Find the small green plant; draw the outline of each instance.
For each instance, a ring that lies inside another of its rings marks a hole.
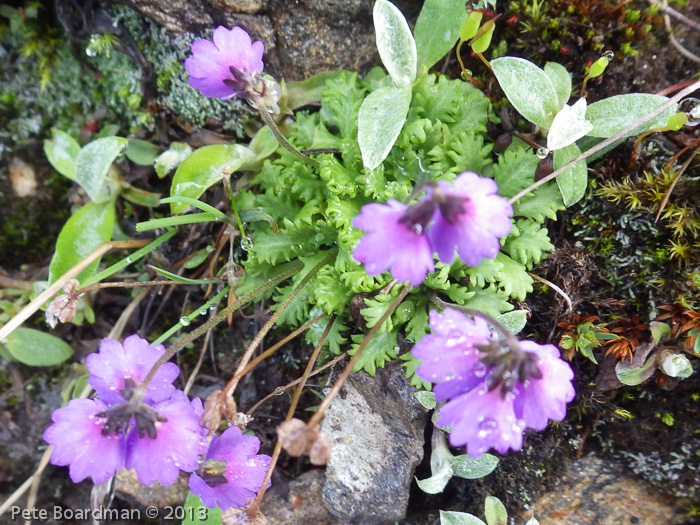
[[[563,349],[568,351],[567,359],[571,360],[576,350],[594,363],[598,364],[592,349],[608,344],[614,340],[619,339],[619,336],[610,332],[606,327],[606,323],[597,323],[599,316],[587,316],[581,317],[576,313],[572,318],[570,322],[562,321],[557,326],[564,329],[559,341],[559,346]]]

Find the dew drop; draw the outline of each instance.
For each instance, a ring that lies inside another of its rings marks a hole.
[[[85,52],[87,56],[91,57],[95,57],[97,54],[95,50],[91,47],[87,47]]]
[[[479,362],[474,366],[473,371],[474,376],[479,377],[483,377],[485,376],[487,372],[487,368],[484,364]]]
[[[125,261],[127,264],[131,264],[133,261],[132,257],[131,256],[127,256],[125,259]]]
[[[536,154],[539,159],[544,159],[548,157],[549,151],[546,147],[541,147],[537,149]]]
[[[700,123],[700,99],[690,97],[685,99],[680,102],[678,110],[686,114],[688,118],[687,122],[684,125],[692,127],[699,125]]]
[[[180,324],[183,326],[189,326],[191,322],[189,318],[186,316],[184,316],[180,318]]]
[[[604,52],[604,56],[610,60],[613,60],[615,56],[614,52],[612,50],[608,50]]]
[[[199,315],[202,316],[206,315],[209,309],[203,308],[199,310]]]

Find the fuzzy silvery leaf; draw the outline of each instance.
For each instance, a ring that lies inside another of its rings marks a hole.
[[[547,138],[547,148],[552,151],[564,148],[574,143],[587,134],[593,129],[593,125],[585,117],[587,104],[585,98],[580,98],[576,103],[570,106],[566,105],[556,115],[549,130]]]
[[[400,133],[406,120],[411,100],[411,87],[407,86],[399,88],[392,86],[377,89],[368,95],[360,108],[358,116],[358,141],[362,155],[363,163],[367,169],[372,170],[379,166],[389,153]]]
[[[450,458],[449,462],[455,476],[467,479],[480,479],[490,474],[495,469],[500,460],[495,456],[487,453],[476,458],[472,458],[466,454]]]
[[[524,328],[527,322],[527,310],[516,310],[505,313],[497,317],[497,320],[507,328],[511,334],[516,335]]]
[[[51,165],[61,174],[71,180],[76,181],[74,168],[75,160],[81,149],[79,144],[73,137],[62,131],[54,128],[52,131],[52,139],[48,139],[44,141],[44,151]]]
[[[587,185],[587,166],[584,160],[578,162],[558,176],[556,180],[564,202],[564,206],[568,207],[576,203],[584,196]],[[564,148],[554,151],[553,156],[555,170],[559,169],[582,154],[576,144],[571,144]]]
[[[564,66],[554,62],[549,62],[545,64],[544,70],[551,81],[557,95],[560,107],[563,107],[568,102],[572,89],[572,85],[571,76]]]
[[[384,65],[396,86],[401,87],[412,85],[416,78],[416,69],[417,57],[416,44],[406,20],[397,7],[387,0],[376,0],[373,13],[377,48]]]
[[[487,496],[485,500],[485,517],[488,525],[507,525],[507,512],[504,505],[498,498],[491,496]]]
[[[418,391],[414,393],[414,395],[422,406],[429,410],[434,409],[437,405],[435,398],[435,394],[432,392],[426,391]]]
[[[549,77],[543,70],[530,61],[521,58],[511,57],[500,57],[491,62],[492,69],[500,85],[509,101],[520,114],[535,125],[548,129],[560,107],[557,91]]]
[[[122,152],[128,143],[127,139],[119,137],[104,137],[91,142],[82,148],[75,160],[75,173],[76,181],[81,185],[93,202],[100,203],[109,201],[117,190],[115,183],[111,183],[106,180],[110,167],[115,160]]]
[[[482,520],[470,514],[452,511],[444,511],[440,510],[440,525],[487,525]]]
[[[657,108],[666,102],[669,98],[657,95],[640,93],[638,94],[624,94],[607,98],[589,105],[586,112],[586,117],[593,125],[593,129],[587,134],[591,137],[609,138],[640,118]],[[668,119],[676,113],[678,105],[676,103],[653,119],[626,136],[632,136],[637,135],[649,130],[666,127]]]
[[[681,354],[671,354],[666,357],[661,364],[662,371],[667,375],[671,377],[677,377],[684,379],[692,375],[693,371],[692,365],[688,359]]]

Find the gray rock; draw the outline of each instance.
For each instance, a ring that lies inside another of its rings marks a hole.
[[[262,501],[260,509],[268,521],[268,525],[336,525],[336,520],[323,505],[322,498],[322,490],[325,479],[325,473],[323,469],[315,469],[306,472],[288,483],[286,497],[281,497],[273,488],[267,491]]]
[[[661,494],[649,484],[630,476],[629,472],[615,460],[590,455],[567,464],[567,473],[558,481],[557,486],[552,492],[545,494],[533,503],[532,510],[527,512],[516,522],[523,523],[534,513],[535,518],[542,524],[551,525],[616,525],[632,523],[643,525],[672,525],[686,523],[682,510],[682,502]]]
[[[386,369],[380,369],[374,378],[363,372],[352,374],[340,394],[334,401],[325,415],[321,428],[332,444],[331,457],[327,467],[323,496],[324,505],[343,523],[355,523],[363,525],[393,523],[405,516],[414,469],[423,458],[424,430],[427,419],[426,412],[413,395],[415,389],[411,387],[401,366],[391,366]]]
[[[185,0],[107,0],[111,2],[125,4],[146,16],[175,35],[191,32],[198,34],[217,25],[242,26],[256,39],[262,40],[265,44],[266,71],[289,80],[300,80],[319,72],[330,70],[347,69],[355,71],[365,71],[380,61],[376,50],[372,14],[374,0],[204,0],[197,2]],[[422,3],[411,0],[404,0],[396,3],[408,19],[415,19]]]

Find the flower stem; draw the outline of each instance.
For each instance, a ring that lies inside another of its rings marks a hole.
[[[345,382],[354,368],[365,347],[373,338],[388,318],[396,309],[406,296],[413,286],[407,284],[390,305],[379,320],[364,337],[361,343],[341,374],[335,382],[330,392],[326,396],[308,423],[307,428],[312,429],[318,426],[325,412],[342,388]]]
[[[258,95],[254,95],[255,102],[263,120],[273,133],[277,139],[280,145],[295,157],[302,162],[313,168],[319,168],[319,162],[305,155],[295,148],[281,133],[274,120],[270,115],[264,101],[263,97]]]
[[[509,203],[513,204],[533,190],[555,178],[578,163],[586,159],[611,145],[617,141],[624,138],[641,126],[650,121],[671,107],[685,97],[700,89],[700,80],[679,92],[673,97],[655,109],[644,116],[638,119],[614,135],[586,151],[571,161],[540,180],[536,182],[509,199]]]
[[[298,264],[294,264],[291,268],[274,277],[238,299],[233,303],[220,311],[217,315],[170,346],[157,362],[153,366],[140,385],[135,390],[130,403],[137,404],[142,400],[148,386],[159,368],[168,361],[180,350],[189,343],[202,335],[222,321],[232,312],[236,311],[262,293],[297,273],[303,266],[300,260]]]
[[[333,249],[325,257],[306,274],[278,307],[274,313],[257,334],[246,350],[232,379],[230,380],[222,391],[222,398],[232,398],[234,390],[246,371],[246,367],[251,358],[254,351],[262,341],[265,336],[271,329],[286,309],[307,284],[309,280],[315,276],[320,269],[335,258],[337,254],[337,250]]]
[[[451,308],[473,317],[481,317],[491,325],[502,335],[510,350],[517,355],[521,355],[523,351],[520,348],[518,339],[501,323],[491,316],[481,311],[448,302],[441,299],[432,291],[427,294],[430,301],[441,309]]]

